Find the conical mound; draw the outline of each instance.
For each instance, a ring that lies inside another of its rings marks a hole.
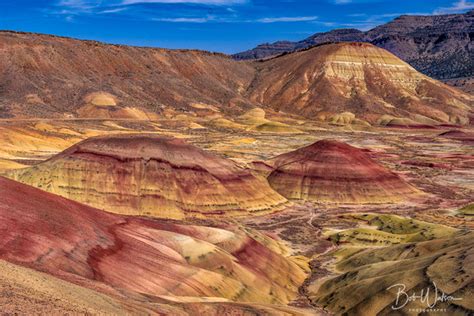
[[[258,64],[259,72],[248,93],[251,100],[284,112],[330,121],[339,121],[338,116],[350,114],[352,119],[368,121],[373,124],[397,125],[401,118],[412,124],[427,124],[432,125],[443,123],[468,124],[474,98],[470,95],[445,85],[418,72],[408,64],[387,51],[366,43],[337,43],[317,46],[311,49],[275,58]],[[387,121],[388,115],[391,119]]]
[[[290,199],[298,199],[326,203],[354,204],[391,203],[400,202],[419,192],[397,175],[376,163],[362,150],[340,142],[328,140],[321,140],[309,146],[278,156],[270,161],[276,169],[269,175],[268,179],[271,186],[282,195]]]
[[[249,170],[242,169],[232,161],[204,151],[181,140],[153,135],[132,135],[97,136],[75,145],[49,160],[30,168],[12,172],[11,177],[19,181],[98,208],[106,208],[114,213],[137,215],[148,215],[166,218],[202,217],[215,215],[234,216],[268,213],[281,209],[287,200],[271,189],[265,180],[253,176]]]

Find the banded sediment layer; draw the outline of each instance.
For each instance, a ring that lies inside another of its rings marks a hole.
[[[268,181],[273,188],[288,199],[306,200],[323,203],[357,204],[374,203],[394,203],[403,201],[419,193],[419,191],[404,181],[401,177],[385,168],[374,161],[362,150],[341,142],[329,140],[321,140],[309,146],[273,158],[268,163],[275,168],[268,177]]]
[[[263,178],[256,177],[248,170],[242,168],[232,161],[210,153],[188,144],[182,140],[152,135],[122,134],[96,137],[85,140],[44,162],[29,168],[10,171],[9,176],[19,181],[68,198],[99,208],[106,209],[115,213],[135,215],[147,215],[156,217],[180,219],[188,217],[229,216],[243,216],[253,214],[264,214],[280,210],[287,203],[286,199],[273,190]]]
[[[248,91],[249,99],[255,102],[271,106],[275,110],[330,121],[338,120],[336,116],[351,114],[356,119],[365,121],[371,124],[398,125],[396,119],[406,118],[405,125],[427,124],[432,125],[440,123],[468,124],[473,102],[473,97],[419,73],[409,65],[387,51],[366,43],[340,43],[322,45],[303,51],[282,56],[256,64],[257,74]]]
[[[66,300],[74,300],[74,294],[85,311],[97,302],[96,308],[106,310],[127,308],[99,295],[91,296],[90,302],[83,298],[87,291],[76,291],[73,286],[61,284],[58,279],[116,297],[141,302],[173,301],[177,303],[193,303],[211,301],[224,303],[239,302],[256,302],[264,310],[266,304],[286,304],[297,295],[298,287],[305,278],[305,272],[285,254],[285,246],[270,238],[237,226],[220,223],[218,227],[208,227],[182,224],[172,221],[128,217],[105,212],[5,178],[0,178],[0,190],[2,197],[0,204],[0,259],[24,267],[14,270],[20,276],[5,281],[26,288],[41,289],[48,300],[60,296]],[[45,281],[40,284],[24,280],[24,268],[36,270],[56,278],[54,282],[45,275],[35,275]],[[65,293],[55,293],[46,287],[53,286],[70,289]]]

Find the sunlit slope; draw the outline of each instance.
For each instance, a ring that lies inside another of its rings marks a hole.
[[[3,84],[0,93],[0,118],[72,118],[154,120],[166,117],[172,112],[204,115],[214,119],[222,116],[218,125],[229,125],[226,119],[232,121],[250,109],[258,107],[340,125],[356,124],[362,126],[375,125],[434,125],[442,123],[467,125],[474,100],[472,96],[421,74],[391,53],[370,44],[358,43],[345,43],[321,45],[304,51],[289,54],[261,62],[238,62],[222,54],[189,50],[173,50],[112,45],[46,35],[8,32],[0,32],[0,74]],[[269,133],[297,133],[293,126],[271,121],[251,126],[251,130]]]
[[[2,83],[0,109],[0,117],[27,118],[59,118],[70,117],[152,119],[164,114],[168,108],[183,109],[191,109],[193,104],[199,103],[215,106],[227,105],[221,109],[231,112],[248,103],[240,96],[239,91],[244,90],[253,76],[254,68],[237,62],[224,55],[190,50],[173,50],[132,47],[120,45],[108,45],[92,41],[84,41],[47,35],[7,32],[0,32],[0,64]]]
[[[238,166],[232,161],[207,152],[188,144],[182,140],[151,135],[135,135],[131,134],[95,137],[82,142],[44,162],[30,168],[13,171],[7,174],[18,181],[97,207],[121,214],[144,215],[178,219],[188,217],[223,216],[239,216],[268,213],[279,210],[287,203],[286,199],[274,191],[265,180]]]
[[[472,301],[474,267],[472,263],[474,244],[473,233],[456,229],[439,224],[434,224],[403,217],[385,214],[349,214],[343,217],[355,219],[359,223],[358,227],[336,231],[326,231],[327,235],[339,248],[332,253],[336,262],[332,270],[337,275],[316,281],[308,287],[310,297],[313,302],[337,314],[346,313],[353,315],[391,315],[395,313],[410,315],[420,315],[422,310],[433,308],[442,310],[448,315],[466,315],[472,313],[474,309]],[[417,295],[418,298],[408,301],[406,295],[401,295],[397,303],[397,294],[400,289],[409,295]],[[460,300],[441,299],[443,294]],[[427,311],[428,315],[436,315],[436,311]],[[422,291],[426,297],[419,299]]]
[[[241,228],[222,224],[220,228],[178,224],[178,223],[120,216],[98,210],[4,178],[0,178],[0,190],[2,194],[0,205],[0,259],[38,270],[71,282],[76,282],[78,278],[100,282],[115,289],[133,293],[141,293],[155,296],[174,297],[179,301],[188,297],[202,298],[207,297],[225,298],[231,301],[286,304],[296,296],[298,288],[305,278],[305,272],[295,263],[284,255],[284,247],[262,235],[255,239]]]
[[[254,303],[236,303],[226,299],[218,298],[168,297],[154,297],[122,291],[117,291],[112,288],[95,281],[86,280],[77,276],[75,280],[76,284],[60,279],[49,274],[40,272],[4,261],[0,259],[0,302],[3,313],[31,315],[59,314],[120,315],[174,315],[178,316],[201,315],[208,315],[217,316],[229,314],[236,315],[262,314],[267,315],[312,315],[310,312],[282,305]]]
[[[433,124],[442,123],[469,124],[469,112],[472,111],[473,97],[419,73],[409,65],[387,51],[365,43],[339,43],[318,46],[304,51],[289,54],[266,61],[256,62],[257,74],[249,89],[249,98],[254,101],[285,112],[302,115],[313,119],[317,118],[331,122],[338,121],[340,115],[352,115],[349,123],[357,119],[367,121],[372,124],[394,125]]]

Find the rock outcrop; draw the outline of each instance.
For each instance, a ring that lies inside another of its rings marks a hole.
[[[244,216],[252,214],[263,214],[280,210],[286,203],[286,199],[271,189],[266,180],[254,176],[250,171],[239,167],[232,161],[207,152],[178,139],[149,135],[130,134],[106,136],[91,138],[77,144],[48,160],[30,168],[13,171],[9,175],[21,182],[32,185],[47,191],[99,208],[104,208],[115,213],[180,219],[188,217],[229,216]]]
[[[362,150],[340,142],[328,140],[322,140],[311,145],[273,158],[268,163],[274,166],[274,170],[268,177],[269,184],[281,194],[289,199],[306,200],[320,203],[339,204],[369,204],[401,202],[419,193],[415,188],[408,184],[396,174],[388,170],[375,162]]]

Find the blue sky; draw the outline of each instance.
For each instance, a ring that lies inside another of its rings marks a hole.
[[[314,33],[333,29],[350,27],[366,30],[388,21],[401,14],[432,14],[465,12],[474,8],[474,0],[0,0],[0,29],[46,33],[85,39],[93,39],[111,43],[172,48],[193,48],[230,53],[238,52],[255,46],[261,43],[285,39],[290,40],[300,40]]]

